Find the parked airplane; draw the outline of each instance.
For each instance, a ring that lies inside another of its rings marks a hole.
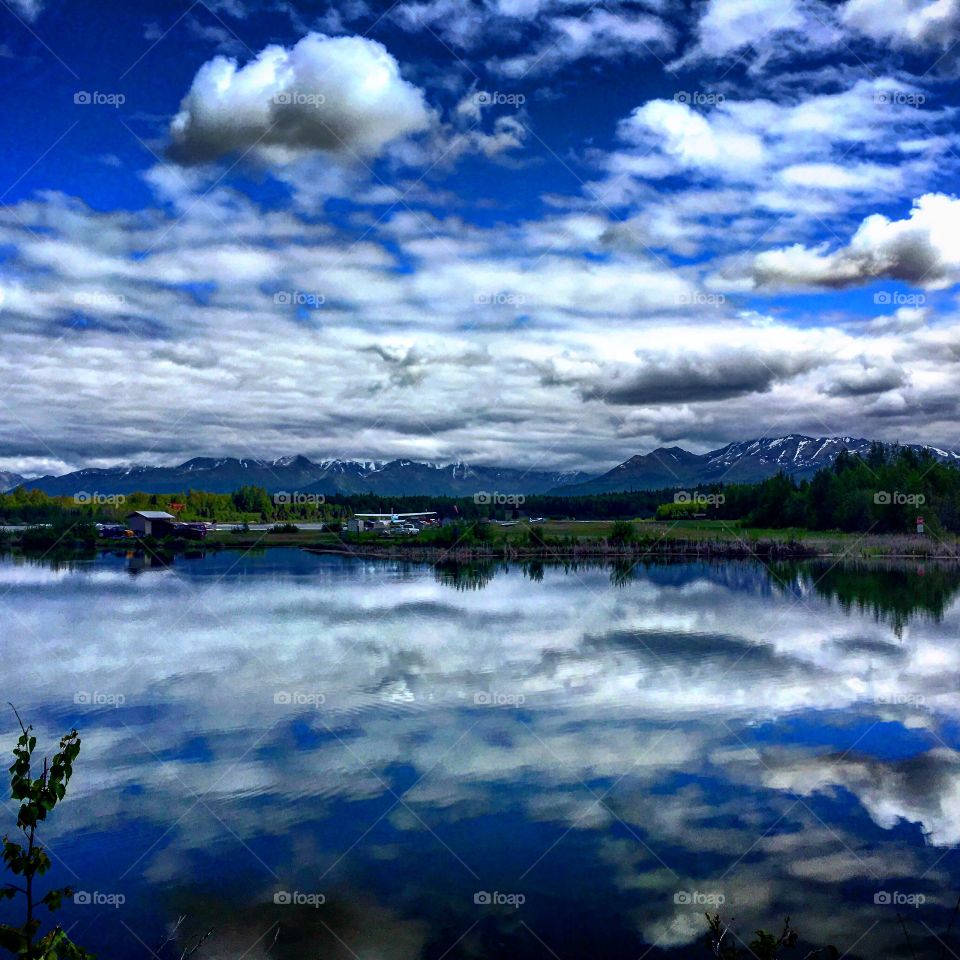
[[[366,524],[383,529],[387,532],[395,532],[414,536],[420,532],[421,526],[435,523],[437,516],[436,511],[425,511],[421,512],[397,513],[359,513],[354,515],[347,529],[353,529],[353,525],[358,524],[357,532],[362,532]],[[414,521],[420,521],[419,525]]]
[[[430,518],[438,516],[435,511],[425,511],[423,512],[399,513],[357,513],[353,516],[360,519],[383,520],[388,520],[392,524],[402,524],[412,518]]]

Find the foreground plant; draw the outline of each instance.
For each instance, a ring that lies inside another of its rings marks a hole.
[[[748,944],[743,945],[731,928],[718,914],[711,916],[707,913],[708,929],[706,940],[709,951],[718,960],[778,960],[798,944],[799,934],[792,926],[789,916],[785,919],[783,929],[779,936],[763,930],[756,930],[754,939]],[[834,946],[829,946],[805,955],[804,960],[821,957],[834,960],[840,956],[839,952]]]
[[[52,889],[37,898],[36,881],[50,870],[51,859],[37,838],[37,828],[64,797],[80,747],[80,738],[75,728],[61,738],[58,751],[51,760],[44,758],[42,775],[33,778],[33,755],[37,742],[30,726],[25,726],[14,707],[21,734],[13,751],[14,762],[9,768],[12,799],[20,802],[17,824],[25,840],[25,845],[3,836],[3,860],[9,872],[23,879],[21,883],[7,883],[0,888],[0,900],[22,896],[25,901],[25,918],[22,925],[0,924],[0,947],[25,960],[88,960],[92,955],[73,943],[59,924],[38,938],[42,924],[38,914],[42,907],[52,913],[61,907],[63,899],[74,895],[70,887]]]

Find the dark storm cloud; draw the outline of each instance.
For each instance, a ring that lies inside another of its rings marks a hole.
[[[650,405],[715,401],[768,392],[775,384],[812,369],[814,364],[811,360],[787,355],[762,356],[739,353],[730,355],[666,358],[648,363],[639,370],[616,369],[608,377],[581,388],[583,399],[599,399],[611,405]]]
[[[825,394],[834,397],[855,397],[879,394],[904,386],[906,379],[903,370],[892,368],[888,369],[866,369],[847,374],[843,374],[826,387]]]

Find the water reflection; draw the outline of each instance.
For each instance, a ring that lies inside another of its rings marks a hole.
[[[106,915],[67,908],[76,939],[107,956],[132,956],[159,942],[166,924],[187,913],[182,942],[215,925],[202,956],[385,955],[391,957],[551,956],[621,956],[702,955],[703,896],[721,896],[747,932],[792,914],[799,928],[861,956],[888,956],[903,943],[894,906],[875,902],[878,894],[898,892],[928,898],[909,921],[915,947],[945,926],[958,876],[953,845],[960,841],[959,617],[953,571],[799,565],[651,563],[615,568],[577,564],[476,565],[468,570],[349,560],[275,549],[254,557],[224,550],[130,577],[123,555],[81,565],[0,564],[4,690],[49,738],[75,722],[85,737],[73,791],[52,841],[67,883],[128,896],[124,911]],[[292,894],[323,894],[323,905],[299,903]],[[493,894],[524,896],[522,905],[495,901]],[[12,716],[0,732],[11,743]]]
[[[660,558],[616,558],[612,562],[528,560],[520,567],[532,582],[542,582],[546,566],[562,569],[565,573],[576,574],[580,571],[602,569],[608,572],[611,586],[623,588],[640,575],[651,575],[651,571],[670,568],[727,581],[731,573],[742,575],[744,568],[749,569],[749,578],[767,589],[778,589],[799,597],[812,593],[836,601],[844,612],[871,613],[877,620],[890,624],[898,637],[913,617],[926,616],[938,623],[960,587],[960,571],[955,566],[930,563],[806,561],[802,562],[779,562],[768,566],[760,562],[716,561],[700,564],[678,559]],[[460,589],[482,589],[490,585],[497,574],[507,572],[510,565],[489,561],[458,562],[445,560],[435,565],[438,582]]]
[[[619,559],[610,564],[610,583],[615,587],[624,587],[633,579],[636,566],[633,562],[627,560]]]
[[[459,562],[442,560],[434,564],[433,568],[438,582],[459,590],[482,590],[489,586],[496,575],[498,567],[507,570],[507,566],[491,560],[486,561]]]
[[[876,619],[890,624],[898,637],[911,620],[923,615],[939,623],[960,588],[960,572],[955,565],[868,563],[837,564],[832,562],[820,562],[777,569],[775,573],[779,576],[783,572],[789,581],[800,579],[806,589],[813,589],[821,596],[835,600],[843,610],[872,614]]]

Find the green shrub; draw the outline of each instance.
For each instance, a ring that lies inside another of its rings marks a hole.
[[[33,755],[37,741],[30,727],[25,727],[14,709],[22,732],[13,750],[14,762],[10,769],[11,798],[20,803],[17,815],[17,825],[27,845],[3,836],[3,860],[6,868],[21,881],[0,886],[0,899],[13,900],[19,896],[25,899],[25,921],[20,926],[4,923],[0,925],[0,947],[23,960],[90,960],[91,955],[73,943],[59,924],[38,938],[43,923],[37,914],[41,907],[52,913],[60,908],[64,898],[74,896],[70,887],[48,889],[41,897],[36,889],[37,879],[51,870],[51,859],[37,838],[38,827],[64,798],[80,748],[80,739],[75,728],[61,738],[58,752],[48,761],[44,761],[42,775],[33,777]]]
[[[633,524],[628,521],[622,520],[616,520],[612,527],[608,538],[611,543],[618,544],[626,544],[634,540],[635,536],[635,532]]]
[[[98,531],[91,521],[64,517],[49,525],[31,527],[21,532],[19,538],[21,547],[28,550],[49,550],[57,548],[71,548],[78,544],[92,548],[98,540]]]

